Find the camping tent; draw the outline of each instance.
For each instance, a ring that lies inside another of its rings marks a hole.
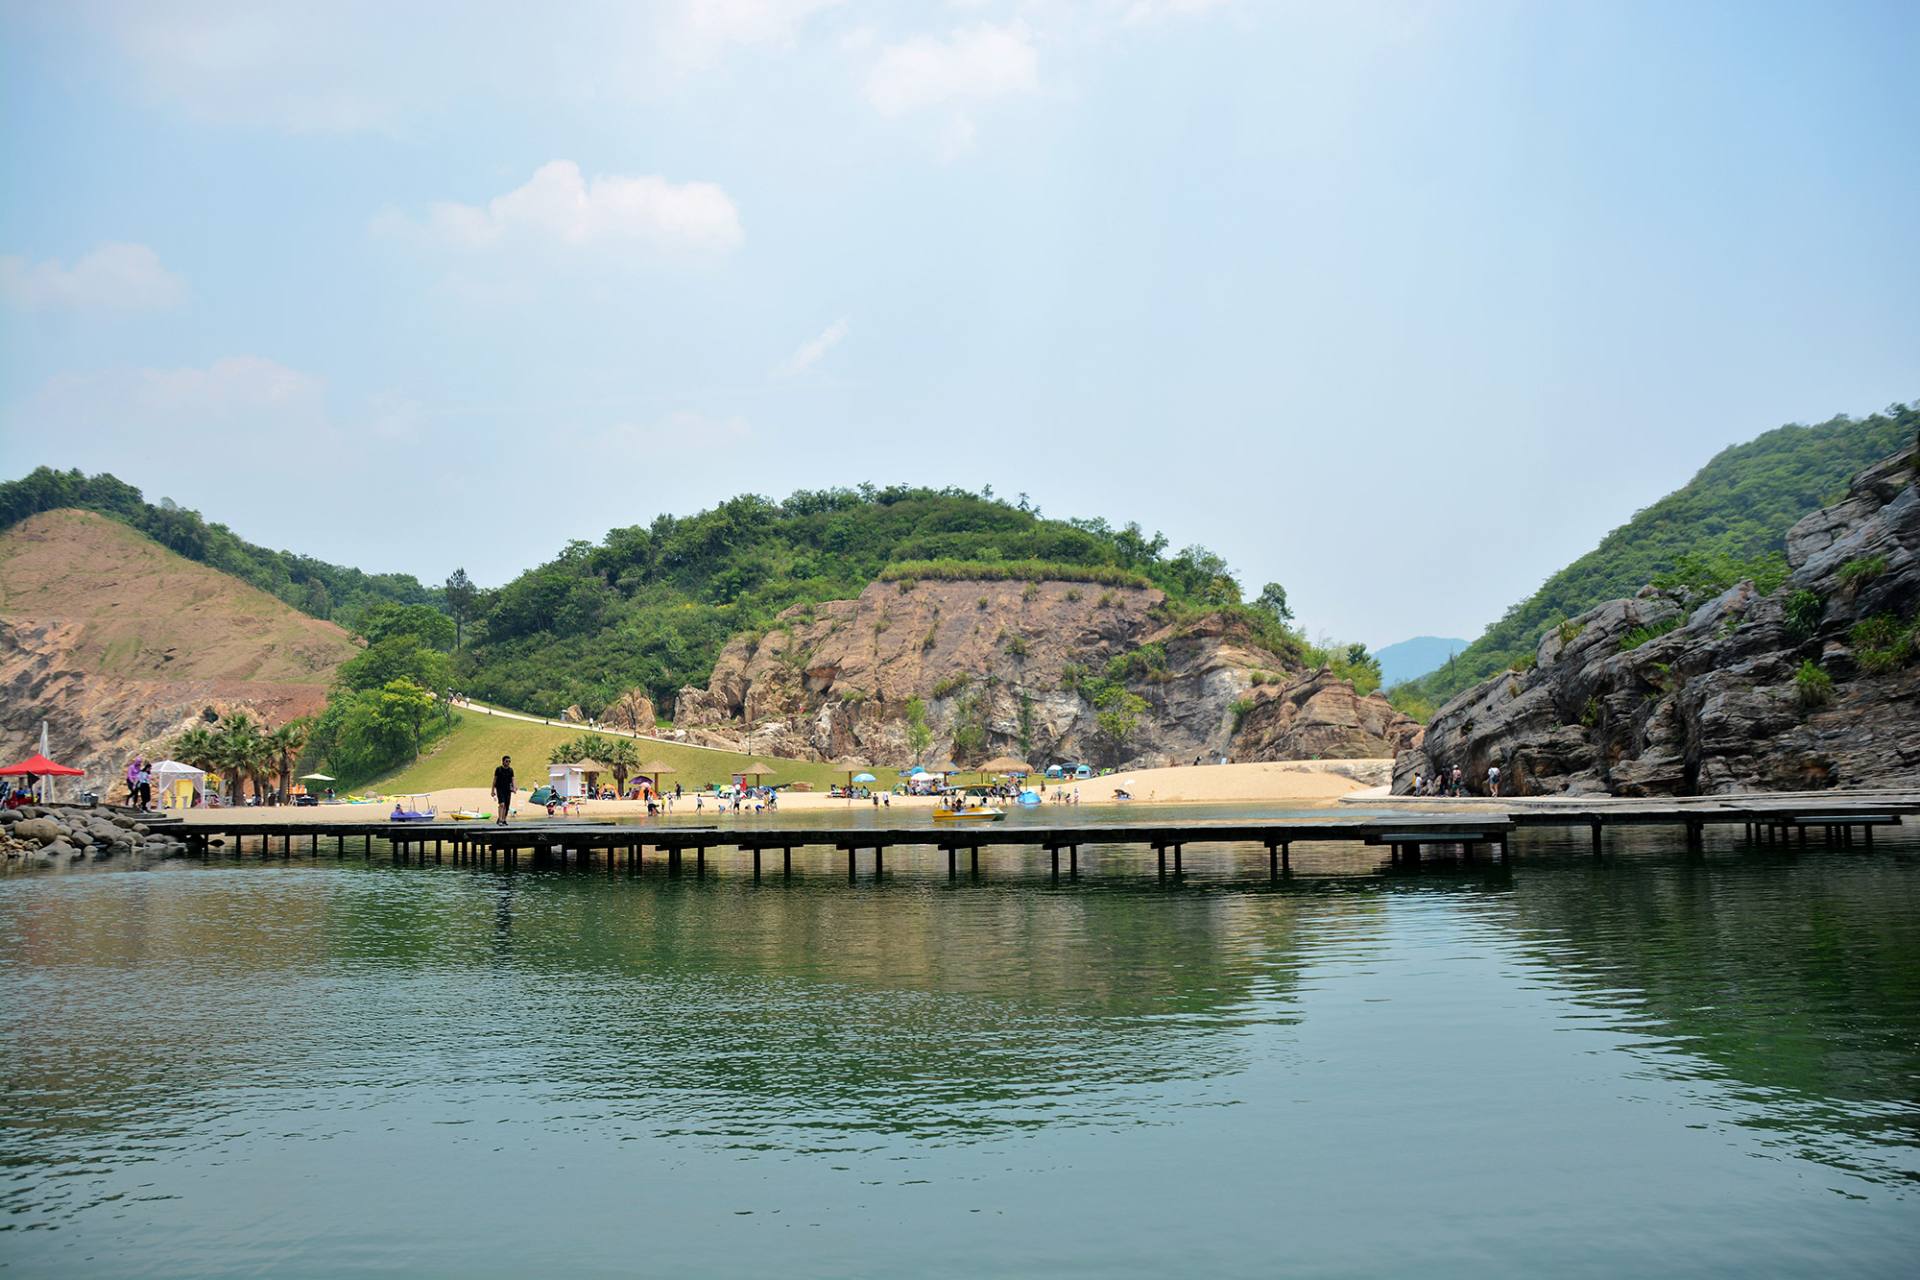
[[[204,794],[207,774],[204,770],[178,761],[164,760],[151,766],[149,771],[155,796],[162,809],[186,809],[194,806],[196,792]]]

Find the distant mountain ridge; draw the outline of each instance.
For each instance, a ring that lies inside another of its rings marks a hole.
[[[1595,549],[1548,578],[1536,592],[1514,606],[1444,668],[1404,684],[1394,693],[1397,705],[1439,707],[1455,695],[1532,657],[1543,632],[1553,625],[1634,591],[1676,566],[1682,555],[1725,556],[1739,561],[1784,551],[1786,534],[1795,522],[1843,495],[1854,475],[1913,441],[1920,430],[1920,405],[1897,404],[1860,420],[1842,415],[1819,425],[1785,425],[1718,453],[1684,486],[1641,511],[1606,536]]]
[[[1382,683],[1387,686],[1418,678],[1436,670],[1451,657],[1466,649],[1470,642],[1464,639],[1418,636],[1379,648],[1373,655],[1380,664]]]

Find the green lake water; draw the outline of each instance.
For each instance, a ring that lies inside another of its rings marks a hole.
[[[1189,847],[1184,880],[1162,883],[1141,849],[1083,848],[1078,879],[1052,882],[1040,851],[986,851],[977,882],[928,852],[890,854],[881,880],[825,849],[796,854],[796,876],[754,884],[746,855],[716,851],[704,878],[590,869],[495,871],[323,856],[94,867],[0,876],[0,1269],[24,1275],[1119,1275],[1913,1275],[1920,1255],[1920,845],[1883,837],[1875,849],[1748,849],[1718,837],[1701,860],[1660,835],[1623,838],[1597,863],[1581,834],[1527,836],[1509,865],[1388,871],[1377,850],[1296,846],[1295,876],[1270,886],[1262,847]]]

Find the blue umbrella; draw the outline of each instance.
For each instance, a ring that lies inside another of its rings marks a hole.
[[[873,783],[877,780],[874,774],[862,772],[853,778],[854,783]]]

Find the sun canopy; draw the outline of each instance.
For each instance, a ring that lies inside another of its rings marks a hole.
[[[205,779],[206,771],[191,765],[171,760],[165,760],[151,766],[149,772],[153,779],[157,782],[164,778],[194,778]]]
[[[0,776],[21,776],[30,774],[38,776],[62,776],[75,777],[84,776],[84,770],[56,763],[41,754],[37,754],[20,762],[0,768]]]
[[[856,783],[873,783],[877,780],[874,774],[864,772],[855,776],[852,780]]]
[[[316,772],[301,776],[300,781],[306,781],[332,782],[337,780],[330,776]]]
[[[639,766],[638,772],[649,775],[676,772],[675,767],[664,761],[656,761]]]
[[[988,761],[979,766],[979,772],[1026,774],[1035,772],[1031,766],[1025,762],[1011,757],[1003,756]]]
[[[769,775],[778,771],[761,761],[753,761],[732,771],[736,774],[746,776],[756,776]]]
[[[572,767],[588,773],[611,772],[609,766],[589,758],[572,763]]]

